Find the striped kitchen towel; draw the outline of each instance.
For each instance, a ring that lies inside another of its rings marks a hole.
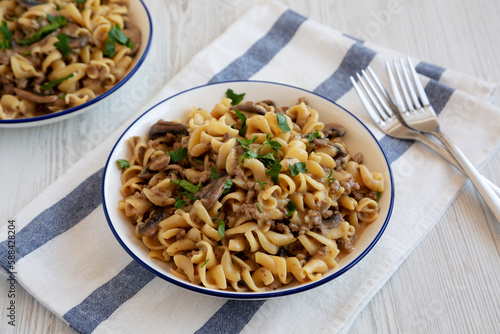
[[[164,87],[155,99],[136,114],[139,115],[156,103],[175,93],[205,83],[239,79],[277,81],[313,91],[335,101],[353,113],[369,127],[380,142],[392,166],[396,187],[396,200],[391,221],[379,242],[367,256],[349,271],[327,284],[301,294],[269,300],[239,301],[204,296],[182,289],[156,277],[131,258],[114,239],[104,216],[100,195],[104,163],[114,143],[129,123],[125,124],[54,183],[16,216],[16,257],[15,277],[33,296],[77,331],[83,333],[332,333],[347,331],[357,315],[437,221],[453,200],[466,179],[445,161],[421,145],[385,137],[372,123],[351,86],[349,77],[369,64],[377,73],[383,73],[385,60],[404,56],[398,53],[342,34],[305,17],[279,4],[265,2],[256,5],[188,63],[186,67]],[[485,100],[494,89],[491,85],[450,70],[442,68],[414,59],[426,85],[426,91],[439,116],[443,129],[478,166],[490,157],[500,142],[500,135],[496,126],[500,120],[500,112]],[[0,229],[0,262],[3,274],[9,276],[9,227],[6,222]],[[460,135],[466,126],[469,136]]]

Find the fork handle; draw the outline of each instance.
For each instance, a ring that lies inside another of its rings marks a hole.
[[[436,136],[447,148],[463,169],[492,211],[499,222],[500,222],[500,199],[484,180],[482,176],[457,146],[442,132],[441,132],[439,128],[430,133]]]
[[[443,147],[443,146],[432,140],[428,137],[418,132],[414,139],[419,141],[433,150],[440,155],[445,159],[452,164],[459,170],[463,173],[466,174],[462,167],[458,164],[455,158],[450,154],[448,150]],[[481,175],[483,181],[487,183],[490,188],[492,188],[496,195],[500,197],[500,188],[495,184],[483,175]]]

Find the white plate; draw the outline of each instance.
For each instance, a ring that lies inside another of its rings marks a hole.
[[[344,273],[361,260],[373,247],[382,235],[390,219],[394,201],[394,185],[390,166],[376,139],[363,123],[352,114],[336,104],[314,93],[298,88],[276,83],[256,81],[232,81],[196,87],[173,96],[157,104],[137,119],[122,135],[112,150],[106,163],[102,190],[103,206],[110,228],[121,245],[131,256],[147,269],[165,280],[187,289],[208,295],[236,299],[262,299],[292,294],[313,288],[332,280]],[[120,194],[121,183],[120,179],[121,173],[115,162],[119,159],[127,159],[131,154],[126,142],[129,137],[139,135],[146,135],[151,126],[159,120],[185,119],[192,106],[209,110],[223,99],[227,89],[232,89],[236,93],[246,93],[245,101],[258,101],[270,99],[283,106],[291,106],[297,103],[298,98],[306,97],[309,104],[319,112],[321,121],[325,123],[334,122],[342,124],[346,129],[346,135],[342,138],[351,153],[362,152],[364,161],[370,170],[382,173],[385,180],[385,190],[379,201],[380,211],[379,218],[368,226],[355,245],[355,250],[343,258],[338,265],[319,281],[287,287],[267,292],[254,292],[242,293],[209,289],[178,278],[169,273],[169,264],[149,257],[148,250],[139,239],[135,237],[133,226],[118,207],[118,201],[123,198]]]
[[[141,31],[142,37],[141,45],[126,76],[113,87],[109,90],[101,95],[81,105],[58,112],[50,114],[30,118],[7,120],[0,119],[0,128],[15,128],[28,127],[42,125],[64,120],[82,113],[96,106],[105,99],[109,97],[128,81],[137,71],[144,61],[149,51],[153,31],[151,18],[146,6],[142,0],[130,0],[129,17],[131,22],[135,24]]]

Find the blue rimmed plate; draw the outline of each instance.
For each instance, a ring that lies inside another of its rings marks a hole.
[[[129,20],[141,30],[142,40],[141,45],[128,72],[123,79],[119,81],[116,85],[106,92],[87,102],[81,105],[58,112],[50,114],[30,118],[6,120],[0,119],[0,128],[15,128],[28,127],[42,125],[64,120],[82,113],[94,107],[99,103],[114,96],[113,94],[129,80],[137,71],[144,61],[149,51],[151,43],[153,30],[151,17],[143,0],[130,0],[129,15]]]
[[[277,83],[258,81],[231,81],[196,87],[167,98],[147,111],[131,124],[118,140],[110,154],[105,167],[102,190],[103,208],[109,225],[117,240],[128,253],[145,268],[161,278],[176,285],[202,294],[226,298],[251,300],[256,299],[263,299],[289,295],[308,290],[332,281],[346,272],[364,258],[381,237],[390,219],[394,202],[394,183],[390,166],[379,144],[373,135],[363,123],[351,113],[328,99],[300,88]],[[193,106],[210,110],[225,97],[228,88],[237,93],[245,93],[245,101],[274,100],[278,105],[293,106],[299,98],[305,97],[311,107],[318,111],[321,121],[325,123],[334,122],[342,124],[346,129],[346,135],[342,138],[350,152],[361,152],[364,158],[363,162],[370,170],[382,173],[385,180],[385,190],[379,201],[380,212],[377,220],[369,224],[358,239],[353,252],[348,254],[339,261],[338,266],[326,274],[319,281],[302,284],[289,285],[275,290],[264,292],[239,292],[215,290],[196,285],[170,274],[170,264],[148,257],[148,250],[139,239],[135,238],[135,228],[118,208],[118,201],[122,198],[120,194],[121,182],[121,172],[115,164],[116,160],[131,156],[126,142],[129,137],[140,135],[147,135],[149,128],[160,119],[169,120],[184,119]]]

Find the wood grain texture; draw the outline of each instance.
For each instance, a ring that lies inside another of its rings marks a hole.
[[[353,334],[374,333],[500,333],[500,226],[469,181],[461,193],[432,230],[358,316],[349,332]],[[155,33],[149,57],[136,76],[121,89],[128,101],[109,101],[82,115],[47,126],[24,129],[0,129],[0,204],[1,220],[11,218],[87,153],[98,145],[106,135],[124,123],[172,77],[184,67],[194,55],[216,38],[258,0],[145,0],[153,17]],[[286,5],[303,15],[346,33],[408,54],[447,68],[451,68],[488,81],[500,82],[500,67],[498,57],[500,53],[500,2],[495,0],[448,0],[436,1],[360,0],[356,1],[324,0],[280,0]],[[16,293],[16,328],[7,325],[8,282],[0,278],[0,333],[73,333],[71,329],[18,285]],[[481,171],[500,186],[500,151]],[[498,90],[492,103],[500,107]]]

